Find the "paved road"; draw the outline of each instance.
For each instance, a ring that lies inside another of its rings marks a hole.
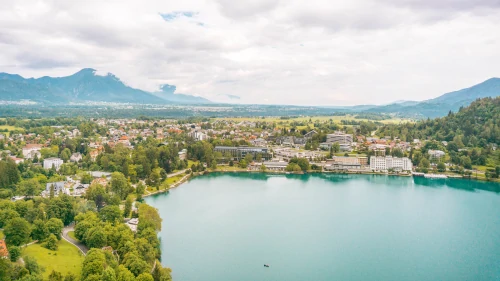
[[[68,232],[73,231],[74,231],[74,225],[71,225],[64,228],[63,229],[62,237],[67,241],[77,247],[85,256],[89,249],[89,248],[82,243],[73,239],[70,236],[69,238]]]
[[[167,173],[167,177],[173,177],[181,174],[185,174],[185,173],[187,169],[185,169],[174,173],[168,174]]]

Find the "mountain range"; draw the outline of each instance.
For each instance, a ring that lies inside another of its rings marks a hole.
[[[167,84],[161,85],[159,91],[149,92],[127,86],[119,78],[112,74],[102,76],[96,74],[96,70],[89,68],[85,68],[70,76],[58,77],[24,78],[16,74],[0,73],[0,101],[14,101],[29,100],[41,103],[60,104],[95,102],[150,104],[211,104],[210,100],[200,97],[176,93],[176,86]],[[369,105],[322,107],[334,111],[354,112],[387,113],[404,117],[437,117],[446,115],[450,111],[457,111],[460,107],[468,105],[475,100],[479,98],[500,96],[500,78],[492,78],[468,88],[444,94],[436,98],[423,101],[413,101],[401,100],[385,105]],[[239,99],[239,96],[227,95],[232,99]]]
[[[63,77],[50,77],[46,76],[39,78],[25,78],[16,74],[0,73],[0,100],[11,101],[29,100],[43,103],[62,104],[82,102],[103,102],[126,103],[153,104],[203,104],[210,103],[210,101],[201,97],[179,94],[174,94],[175,86],[163,85],[160,92],[152,93],[127,86],[117,77],[110,73],[104,76],[96,75],[96,70],[89,68],[85,68],[72,75]]]
[[[335,107],[336,109],[344,111],[355,112],[388,113],[403,117],[438,117],[445,116],[450,111],[456,112],[461,108],[459,107],[467,106],[475,100],[479,98],[500,96],[500,78],[492,78],[468,88],[444,94],[436,98],[422,101],[403,101],[403,100],[384,105],[363,105],[340,107]]]

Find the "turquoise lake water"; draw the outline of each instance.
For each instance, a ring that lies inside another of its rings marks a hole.
[[[174,281],[295,281],[350,280],[454,280],[500,280],[500,184],[455,179],[439,180],[368,175],[277,175],[244,173],[224,174],[216,173],[196,178],[167,193],[147,198],[146,202],[159,209],[163,220],[161,234],[162,264],[172,268]]]

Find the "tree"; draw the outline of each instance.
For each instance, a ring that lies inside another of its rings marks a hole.
[[[422,158],[419,165],[420,167],[428,169],[430,167],[430,163],[428,159],[424,158]]]
[[[125,203],[124,208],[123,216],[126,217],[128,217],[131,211],[133,202],[133,198],[130,196],[128,196]]]
[[[61,159],[65,162],[66,162],[70,159],[71,155],[71,151],[67,148],[65,148],[60,154]]]
[[[265,165],[263,163],[260,168],[261,173],[262,172],[266,172],[267,169]]]
[[[8,248],[9,252],[9,257],[11,262],[16,262],[19,258],[21,255],[21,248],[20,248],[16,246],[12,246]]]
[[[253,155],[251,153],[247,153],[244,158],[247,163],[252,163],[253,159]]]
[[[239,164],[240,168],[246,168],[248,167],[248,163],[245,159],[241,159],[243,160],[240,160]]]
[[[7,210],[0,210],[0,228],[4,227],[8,222],[9,221],[14,218],[20,217],[19,212],[18,214],[15,210],[9,209],[5,209]]]
[[[111,191],[118,195],[123,201],[133,190],[132,188],[123,174],[118,172],[113,172],[111,178],[112,176],[111,183]]]
[[[32,197],[40,193],[41,189],[40,183],[35,179],[29,179],[22,181],[19,185],[19,193],[28,197]]]
[[[148,227],[152,227],[154,230],[159,231],[161,230],[161,224],[162,220],[159,214],[157,209],[146,204],[142,203],[143,204],[140,204],[138,209],[139,213],[139,221],[138,230],[142,230]]]
[[[216,170],[217,168],[217,162],[214,158],[214,160],[212,160],[211,167],[211,169]]]
[[[437,164],[437,170],[440,172],[444,172],[446,171],[446,167],[444,163],[440,162]]]
[[[142,197],[144,193],[146,188],[142,182],[139,182],[136,187],[137,202],[138,201],[142,201]]]
[[[37,262],[36,259],[30,256],[24,256],[23,258],[25,266],[25,268],[29,271],[30,275],[37,275],[42,273],[42,269]]]
[[[90,184],[92,182],[93,178],[91,174],[87,173],[83,173],[81,177],[81,183],[84,184]]]
[[[99,249],[107,245],[107,236],[105,232],[101,227],[97,226],[90,229],[87,233],[85,239],[87,246],[91,248],[99,248]]]
[[[29,242],[31,231],[31,227],[28,221],[22,218],[12,218],[7,224],[4,229],[5,239],[7,244],[15,246],[19,246]]]
[[[137,275],[136,281],[155,281],[153,277],[150,273],[143,273],[138,276]]]
[[[61,273],[59,272],[55,272],[57,271],[51,270],[53,271],[49,274],[48,281],[63,281],[63,277]]]
[[[62,221],[60,219],[56,218],[52,218],[47,221],[46,226],[49,233],[52,234],[59,240],[61,239],[61,233],[64,227],[64,225]]]
[[[111,222],[113,223],[122,219],[122,212],[118,206],[113,205],[109,205],[101,209],[99,213],[99,218],[103,221],[107,222]]]
[[[333,143],[331,147],[331,151],[334,153],[338,153],[340,150],[340,144],[336,142],[334,143]]]
[[[133,273],[136,277],[142,274],[143,273],[147,273],[150,269],[148,264],[143,260],[134,252],[130,252],[130,253],[125,254],[123,261],[123,265]]]
[[[42,244],[43,247],[48,249],[51,250],[56,251],[58,249],[58,245],[57,244],[58,240],[56,236],[54,234],[50,234],[45,243]]]
[[[76,281],[77,279],[75,275],[72,273],[70,272],[65,276],[64,281]]]
[[[31,233],[31,236],[33,240],[36,240],[41,241],[45,240],[48,236],[50,234],[46,223],[39,219],[38,219],[33,222],[33,229]]]

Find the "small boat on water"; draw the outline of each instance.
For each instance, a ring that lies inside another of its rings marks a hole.
[[[270,267],[269,264],[264,264],[264,267]]]

